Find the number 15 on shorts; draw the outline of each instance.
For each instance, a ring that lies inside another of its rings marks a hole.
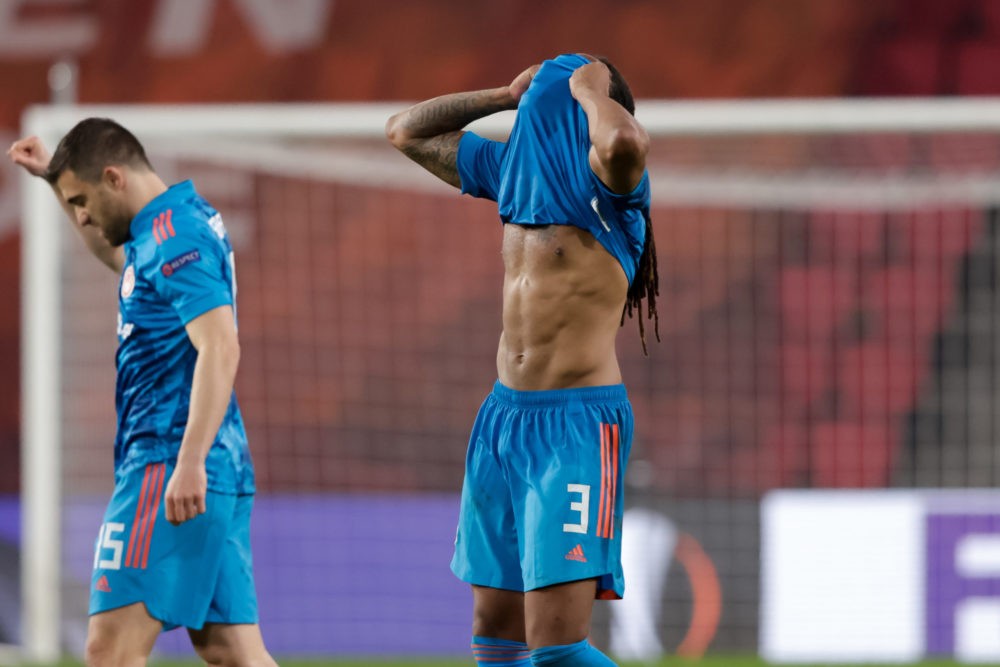
[[[125,531],[125,524],[116,522],[108,522],[101,525],[95,546],[94,569],[120,570],[121,566],[124,544],[123,540],[116,538]]]

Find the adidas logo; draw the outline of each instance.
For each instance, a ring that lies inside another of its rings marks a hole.
[[[581,562],[588,562],[585,556],[581,545],[578,544],[565,555],[565,559],[570,560]]]
[[[160,245],[170,237],[176,236],[175,230],[172,224],[172,209],[169,209],[154,218],[153,223],[153,234],[157,244]]]
[[[96,590],[103,592],[111,592],[111,588],[108,581],[107,577],[104,575],[102,575],[97,582],[95,586]]]

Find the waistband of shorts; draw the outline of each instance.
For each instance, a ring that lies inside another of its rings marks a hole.
[[[627,391],[623,384],[548,390],[528,391],[515,390],[504,385],[498,380],[494,384],[491,394],[493,398],[505,403],[521,406],[558,406],[570,403],[584,403],[591,404],[628,401]]]

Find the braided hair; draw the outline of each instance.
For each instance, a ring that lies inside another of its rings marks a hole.
[[[644,355],[648,357],[645,329],[642,313],[642,300],[646,299],[646,318],[654,320],[654,332],[658,343],[660,339],[658,327],[658,314],[656,304],[656,298],[659,293],[659,281],[655,242],[651,220],[648,210],[644,210],[643,214],[645,219],[646,231],[644,246],[639,262],[636,275],[628,290],[620,325],[624,325],[626,315],[631,319],[636,311],[641,343]]]
[[[654,332],[658,342],[660,339],[658,325],[658,315],[656,307],[656,297],[659,293],[659,281],[654,236],[649,210],[643,210],[646,227],[645,241],[635,278],[629,288],[620,324],[624,325],[626,315],[631,318],[636,310],[641,342],[644,354],[648,355],[642,311],[642,299],[646,300],[646,318],[654,320]],[[636,114],[634,98],[626,81],[618,69],[605,56],[596,56],[597,60],[602,62],[608,67],[611,78],[609,86],[609,97],[623,106],[632,115]]]

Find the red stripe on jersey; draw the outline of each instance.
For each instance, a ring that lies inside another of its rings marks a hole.
[[[176,236],[174,228],[172,224],[172,209],[168,209],[165,214],[165,224],[170,237]]]

